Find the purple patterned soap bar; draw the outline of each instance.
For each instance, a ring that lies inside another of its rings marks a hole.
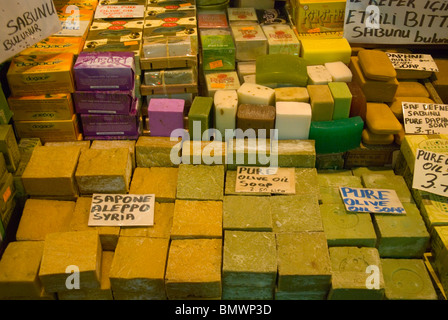
[[[178,129],[183,129],[184,119],[184,113],[185,101],[181,99],[150,99],[148,105],[148,110],[149,128],[151,136],[155,136],[170,137],[173,130]]]
[[[135,70],[134,53],[130,52],[81,52],[76,61],[73,68],[76,88],[77,91],[118,90],[133,90],[134,86]]]

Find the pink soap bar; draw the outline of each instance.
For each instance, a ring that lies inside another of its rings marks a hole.
[[[184,126],[184,115],[185,100],[179,99],[150,99],[148,106],[148,112],[149,128],[151,136],[155,136],[170,137],[172,132],[176,129],[182,129]]]

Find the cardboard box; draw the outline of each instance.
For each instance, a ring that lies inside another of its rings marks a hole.
[[[57,53],[59,54],[37,55],[15,56],[12,61],[7,73],[8,82],[13,96],[19,96],[36,95],[60,93],[71,93],[75,91],[72,71],[74,56],[72,53]]]
[[[135,98],[135,94],[134,90],[129,90],[127,91],[76,91],[73,96],[76,112],[79,114],[91,114],[95,113],[106,114],[130,114],[132,103]]]
[[[75,141],[79,139],[79,131],[77,115],[75,113],[71,120],[61,120],[39,121],[17,121],[14,123],[17,135],[21,138],[25,138],[36,137],[40,138],[43,143],[51,141]]]
[[[61,53],[71,53],[76,56],[80,53],[83,47],[84,43],[84,39],[81,37],[49,37],[24,50],[19,54],[24,55],[50,54]]]
[[[15,121],[42,121],[51,120],[71,120],[74,113],[72,97],[71,94],[65,93],[59,94],[51,94],[35,96],[13,97],[9,97],[8,101],[11,109],[14,113],[13,117]]]
[[[217,71],[221,70],[226,71],[231,71],[235,70],[236,50],[235,44],[230,30],[226,29],[207,29],[205,30],[201,30],[200,36],[202,51],[202,62],[203,70],[208,71]]]
[[[111,19],[109,20],[94,20],[90,28],[87,38],[87,40],[107,39],[121,42],[137,40],[140,41],[142,40],[142,36],[144,23],[144,19]]]
[[[4,93],[2,87],[1,83],[0,85],[0,124],[8,124],[11,119],[13,115],[12,111],[11,111]]]
[[[12,125],[0,125],[0,152],[4,155],[7,168],[9,172],[14,172],[17,168],[20,161],[20,153],[17,142]]]

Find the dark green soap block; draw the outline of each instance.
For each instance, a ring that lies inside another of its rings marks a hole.
[[[212,114],[213,106],[213,97],[203,97],[197,96],[193,101],[188,114],[188,120],[190,136],[190,140],[201,140],[202,136],[205,131],[213,127],[213,112]],[[199,123],[200,125],[200,131],[196,130],[197,127],[199,130]],[[203,140],[209,140],[207,139],[202,139]]]

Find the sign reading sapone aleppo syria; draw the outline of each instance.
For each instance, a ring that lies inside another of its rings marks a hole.
[[[5,61],[11,57],[47,37],[57,32],[61,29],[61,23],[58,17],[56,9],[52,0],[16,0],[12,1],[2,0],[0,6],[0,63]]]
[[[141,195],[127,194],[94,194],[92,198],[88,226],[150,226],[154,225],[155,194],[145,194]]]
[[[426,0],[347,0],[346,4],[344,30],[344,36],[350,43],[397,44],[440,45],[448,44],[448,1]]]

